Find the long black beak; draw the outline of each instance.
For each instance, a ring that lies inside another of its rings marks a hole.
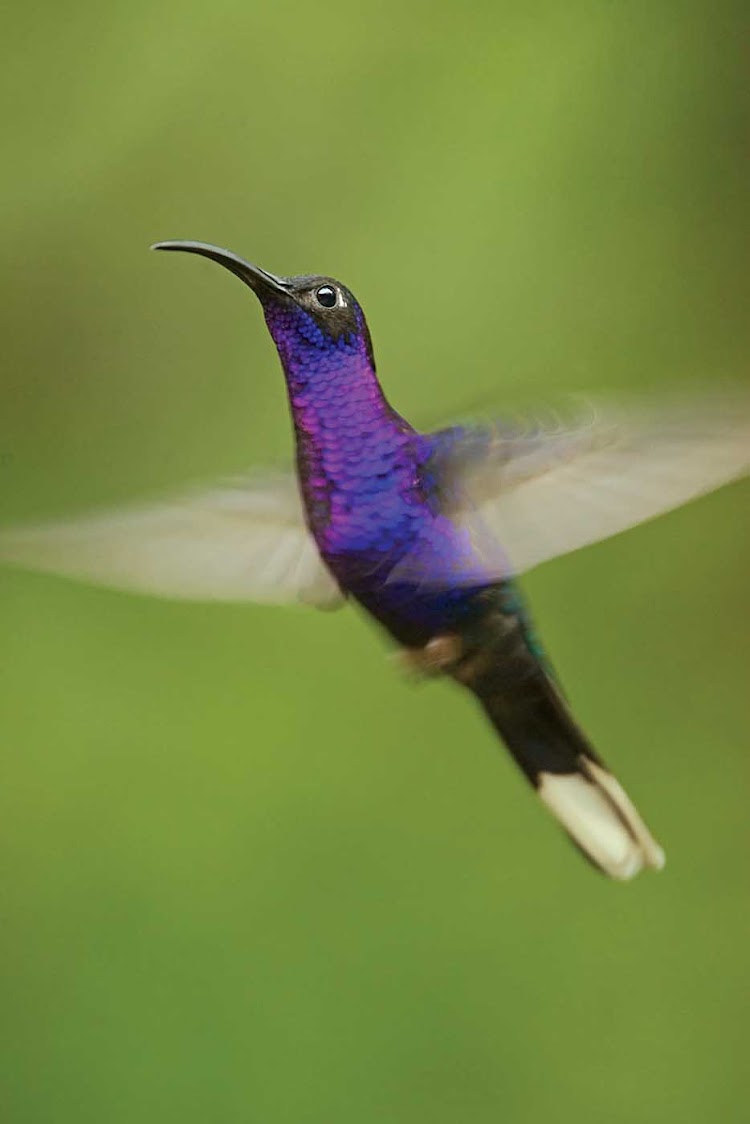
[[[213,245],[194,241],[178,241],[159,242],[150,247],[155,250],[182,251],[201,255],[217,262],[241,279],[245,283],[261,298],[267,294],[289,294],[289,285],[286,279],[278,277],[246,261],[230,251]]]

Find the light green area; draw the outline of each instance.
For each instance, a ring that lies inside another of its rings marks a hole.
[[[164,604],[20,574],[1,573],[2,1078],[3,1124],[739,1124],[747,1119],[748,831],[748,486],[743,484],[621,538],[543,568],[525,583],[545,643],[583,723],[632,791],[668,852],[667,870],[624,887],[604,882],[578,858],[528,792],[468,699],[446,684],[411,690],[390,666],[383,641],[356,613]],[[3,33],[2,338],[0,493],[3,520],[68,511],[287,457],[291,443],[280,375],[258,308],[238,283],[205,261],[147,254],[152,241],[180,236],[222,243],[280,273],[328,271],[350,284],[368,311],[385,388],[409,418],[440,421],[481,399],[746,376],[748,349],[746,4],[721,2],[425,3],[75,2],[15,5]]]

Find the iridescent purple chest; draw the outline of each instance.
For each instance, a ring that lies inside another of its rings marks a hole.
[[[430,441],[413,431],[383,402],[357,414],[355,423],[348,426],[337,408],[327,422],[317,439],[304,424],[305,412],[296,420],[300,478],[310,526],[323,557],[341,585],[373,610],[391,605],[400,618],[412,608],[421,620],[428,603],[433,604],[436,593],[442,607],[446,590],[456,592],[484,585],[488,578],[476,552],[471,535],[441,510],[441,494],[430,468]],[[348,403],[342,408],[348,416]]]
[[[419,534],[430,517],[429,501],[423,487],[418,465],[418,436],[383,402],[368,400],[365,387],[356,382],[350,392],[326,403],[325,411],[316,410],[309,402],[295,413],[299,474],[309,522],[320,549],[326,558],[362,558],[371,563],[399,556]]]
[[[475,556],[469,536],[441,512],[439,490],[429,472],[430,441],[419,434],[390,407],[379,386],[366,333],[333,340],[324,337],[314,323],[304,323],[304,343],[300,343],[300,322],[288,331],[284,311],[266,315],[284,366],[295,428],[298,469],[308,523],[326,563],[342,586],[389,626],[395,635],[403,625],[421,627],[426,609],[445,604],[444,591],[480,585],[486,580]]]

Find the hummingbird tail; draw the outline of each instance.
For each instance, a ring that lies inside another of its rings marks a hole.
[[[645,867],[660,869],[664,864],[664,854],[620,784],[601,761],[572,717],[554,681],[525,645],[516,648],[512,661],[502,657],[486,660],[487,652],[477,654],[456,670],[455,676],[473,691],[498,733],[544,803],[556,817],[572,841],[595,866],[613,879],[628,880]]]

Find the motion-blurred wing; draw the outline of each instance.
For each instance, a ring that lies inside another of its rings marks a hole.
[[[514,571],[519,573],[547,560],[624,531],[746,474],[750,469],[750,392],[724,390],[691,397],[669,396],[658,401],[618,405],[594,404],[577,409],[572,417],[526,426],[502,426],[471,430],[461,439],[456,431],[446,431],[445,456],[438,469],[448,495],[456,495],[457,510],[452,513],[478,534],[496,536]]]
[[[0,530],[0,562],[121,589],[175,599],[277,603],[300,601],[332,608],[342,600],[341,592],[322,562],[305,523],[296,481],[290,473],[249,477],[142,506],[91,514],[73,520]]]

